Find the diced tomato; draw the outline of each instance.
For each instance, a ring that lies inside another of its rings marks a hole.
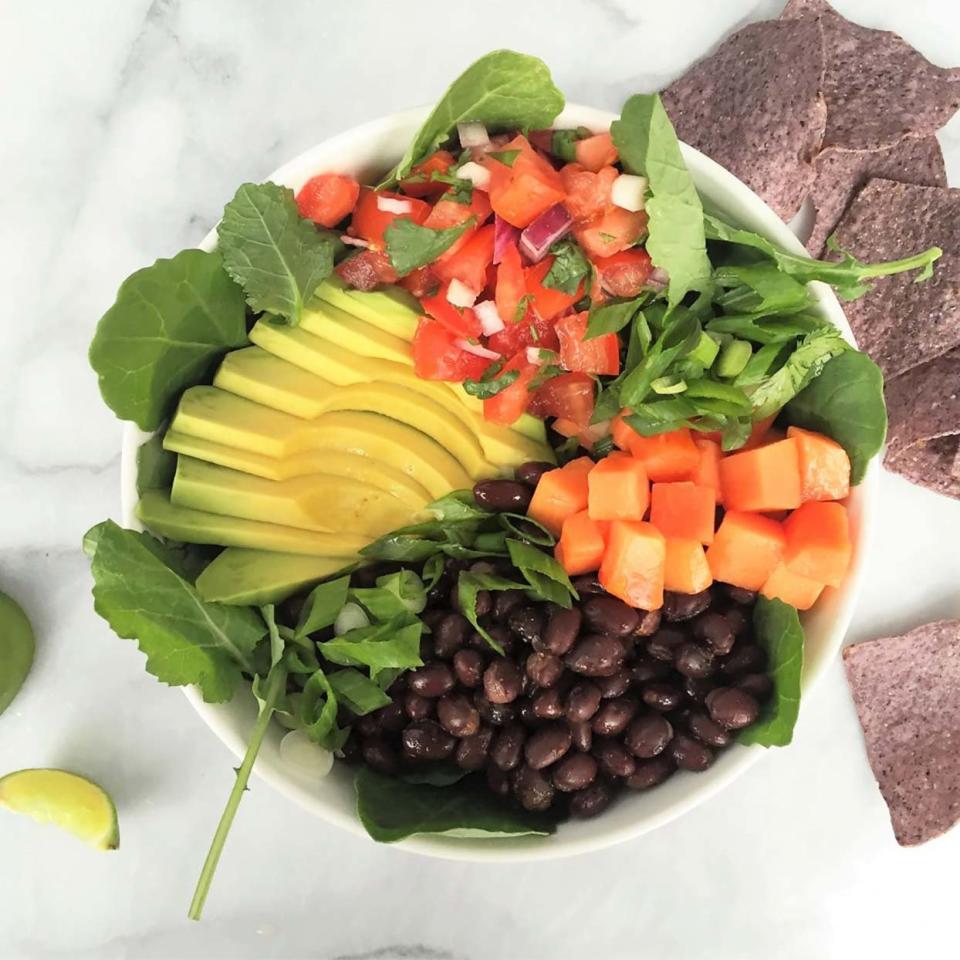
[[[296,203],[301,216],[328,228],[332,228],[352,212],[357,202],[360,191],[359,183],[352,177],[340,174],[327,173],[315,176],[308,180],[296,195]]]
[[[527,362],[525,352],[519,352],[503,367],[503,372],[518,370],[520,374],[514,382],[494,396],[484,400],[484,416],[488,421],[504,425],[511,425],[526,411],[531,397],[528,387],[539,370],[538,365]]]
[[[574,434],[589,427],[595,404],[595,383],[592,377],[584,373],[572,372],[551,378],[541,385],[533,394],[529,408],[530,413],[541,418],[554,417],[569,421],[575,427]]]
[[[460,308],[449,302],[447,298],[449,283],[444,283],[434,295],[421,298],[421,303],[425,312],[435,319],[441,322],[446,328],[457,336],[465,339],[478,338],[482,331],[480,323],[471,308]]]
[[[427,265],[416,269],[399,280],[399,284],[416,297],[420,298],[435,294],[441,282],[433,270],[433,265]]]
[[[493,259],[494,239],[494,226],[490,224],[472,233],[466,241],[453,255],[441,257],[433,266],[436,273],[443,281],[458,279],[472,290],[479,294],[486,285],[486,272]]]
[[[560,170],[560,174],[566,194],[564,205],[574,220],[584,221],[603,213],[611,204],[611,185],[618,175],[617,170],[611,166],[602,168],[597,172],[592,172],[577,163],[569,163]]]
[[[507,327],[523,319],[517,315],[521,300],[526,294],[526,285],[520,253],[515,245],[511,245],[505,252],[497,269],[495,296],[496,305],[501,318]]]
[[[564,193],[560,190],[550,186],[531,173],[515,173],[504,187],[492,188],[490,196],[493,209],[502,219],[519,228],[525,228],[544,212],[564,199]]]
[[[553,322],[545,320],[533,309],[528,307],[522,319],[516,323],[507,322],[504,330],[487,338],[487,347],[505,356],[511,356],[520,350],[530,346],[535,346],[554,351],[559,351],[559,342]]]
[[[579,285],[575,293],[568,294],[561,290],[543,286],[543,281],[551,269],[555,258],[548,255],[540,262],[531,266],[525,270],[526,293],[533,298],[533,307],[542,318],[551,320],[572,306],[583,294],[583,283]]]
[[[519,154],[510,168],[514,174],[531,174],[545,184],[557,190],[563,190],[563,185],[559,175],[550,162],[536,151],[523,134],[519,134],[499,149],[503,152],[518,150]]]
[[[433,197],[446,192],[449,186],[441,181],[431,180],[432,173],[446,174],[453,164],[455,159],[449,151],[439,149],[423,161],[413,167],[410,177],[401,181],[400,187],[407,195],[417,197]]]
[[[432,211],[430,205],[421,200],[386,191],[376,191],[366,187],[361,187],[360,194],[348,232],[382,248],[385,242],[383,232],[397,219],[410,220],[423,225]],[[379,196],[405,202],[412,208],[408,213],[399,214],[381,210],[377,202]]]
[[[457,336],[438,320],[428,317],[421,317],[412,345],[415,373],[423,379],[461,382],[466,379],[479,379],[489,365],[489,361],[464,350],[456,344]]]
[[[560,344],[560,363],[565,369],[590,374],[617,375],[620,370],[619,339],[616,333],[608,333],[588,340],[584,339],[588,323],[588,311],[566,315],[557,320],[556,328]]]
[[[606,166],[616,163],[619,158],[617,150],[613,143],[611,133],[605,132],[576,142],[574,147],[576,161],[588,170],[595,172]]]
[[[343,261],[335,268],[336,272],[349,286],[362,291],[370,291],[383,283],[395,283],[399,276],[392,266],[386,253],[380,250],[364,249]]]
[[[474,216],[478,228],[491,216],[490,202],[486,194],[474,189],[470,204],[464,204],[441,197],[436,203],[423,224],[433,229],[443,229],[458,225]]]
[[[632,298],[640,293],[648,281],[653,268],[649,255],[644,248],[631,248],[607,257],[597,257],[593,261],[599,280],[604,290],[616,297]]]
[[[582,224],[574,224],[573,231],[575,237],[591,259],[607,257],[620,252],[635,243],[645,233],[647,224],[647,215],[645,211],[631,212],[618,207],[610,207],[605,213]]]

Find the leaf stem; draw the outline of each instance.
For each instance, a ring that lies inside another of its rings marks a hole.
[[[935,261],[941,257],[943,252],[940,247],[932,247],[911,257],[898,260],[880,262],[866,265],[860,272],[863,278],[879,277],[931,266]]]
[[[199,920],[223,849],[258,754],[277,703],[286,688],[287,671],[283,669],[273,669],[269,675],[267,691],[256,722],[252,731],[241,766],[237,769],[235,782],[222,815],[200,874],[188,914],[189,919]]]

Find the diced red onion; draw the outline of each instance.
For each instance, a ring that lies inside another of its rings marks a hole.
[[[461,146],[465,148],[478,147],[484,146],[489,143],[489,136],[485,126],[481,123],[472,123],[461,123],[457,125],[458,135]]]
[[[494,237],[494,245],[493,264],[499,264],[505,255],[509,247],[516,245],[520,237],[520,230],[499,216],[495,214],[494,225],[495,230]]]
[[[477,163],[470,161],[461,165],[456,171],[457,177],[471,182],[475,188],[486,191],[490,185],[491,175],[489,170]]]
[[[551,129],[544,129],[529,132],[528,138],[532,146],[536,149],[543,152],[552,154],[553,144],[553,137],[554,131]]]
[[[647,281],[646,286],[657,291],[661,291],[666,288],[669,282],[669,278],[665,270],[659,267],[655,267],[651,273]]]
[[[521,232],[519,243],[520,251],[534,264],[544,258],[552,244],[567,234],[572,226],[572,217],[562,204],[556,204],[538,217]]]
[[[468,308],[473,306],[479,293],[473,290],[461,281],[455,278],[450,281],[448,286],[446,299],[450,303],[455,306],[463,308]]]
[[[480,322],[482,330],[483,336],[491,336],[503,330],[505,325],[499,313],[495,302],[490,300],[486,300],[474,305],[474,311],[475,315]]]
[[[497,360],[501,359],[501,354],[482,346],[483,345],[472,343],[465,339],[458,339],[454,342],[460,349],[479,357],[491,360]]]
[[[413,207],[409,200],[403,200],[377,195],[377,206],[379,211],[400,215],[412,212]]]
[[[344,234],[340,238],[343,243],[347,245],[366,249],[370,247],[370,243],[368,241],[361,238],[354,237]]]

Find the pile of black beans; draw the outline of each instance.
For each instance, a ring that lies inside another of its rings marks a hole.
[[[580,598],[571,609],[529,600],[522,590],[482,593],[477,598],[478,621],[503,646],[503,656],[494,651],[457,608],[456,578],[468,565],[449,559],[421,617],[427,626],[421,652],[424,665],[400,677],[390,689],[393,703],[356,721],[344,754],[388,775],[431,762],[451,761],[464,770],[482,772],[492,793],[533,812],[556,807],[574,817],[589,817],[602,813],[622,786],[642,791],[662,783],[678,770],[705,771],[737,732],[755,721],[772,688],[764,652],[754,641],[750,624],[754,593],[719,584],[697,595],[667,594],[661,611],[640,612],[605,592],[593,575],[574,580]],[[518,470],[519,481],[488,480],[474,488],[477,502],[496,509],[525,509],[533,486],[548,465],[529,464]],[[477,562],[471,568],[516,577],[508,562]]]

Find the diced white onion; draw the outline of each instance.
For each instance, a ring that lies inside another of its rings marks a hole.
[[[477,163],[470,161],[460,166],[456,171],[457,177],[471,182],[475,188],[482,190],[487,190],[490,184],[491,175],[489,170]]]
[[[347,245],[363,248],[369,248],[370,245],[368,241],[361,238],[353,237],[345,234],[341,236],[342,242]]]
[[[370,622],[366,613],[360,605],[349,601],[342,607],[337,616],[334,626],[334,633],[339,636],[351,630],[368,626]]]
[[[459,141],[462,147],[467,148],[484,146],[489,143],[489,136],[485,126],[481,123],[470,122],[472,123],[461,123],[457,125]]]
[[[479,357],[491,360],[497,360],[501,358],[501,354],[477,344],[471,342],[465,339],[457,339],[455,342],[460,349]]]
[[[540,347],[528,346],[526,349],[526,358],[528,363],[541,365],[543,362]]]
[[[637,212],[643,210],[645,205],[645,197],[647,189],[647,179],[641,176],[625,174],[621,174],[613,182],[611,189],[611,200],[614,205],[632,212]]]
[[[332,752],[311,741],[305,729],[294,729],[282,737],[279,747],[281,759],[285,764],[295,768],[297,772],[311,779],[325,777],[332,769],[334,758]]]
[[[412,212],[413,208],[412,204],[407,200],[399,200],[394,198],[378,195],[377,200],[377,206],[379,211],[400,215]]]
[[[459,280],[454,277],[449,284],[446,298],[452,305],[463,308],[468,308],[473,306],[476,301],[478,293]]]
[[[505,328],[505,324],[500,316],[494,301],[486,300],[474,305],[474,312],[481,324],[482,331],[485,336],[491,336],[501,331]]]

